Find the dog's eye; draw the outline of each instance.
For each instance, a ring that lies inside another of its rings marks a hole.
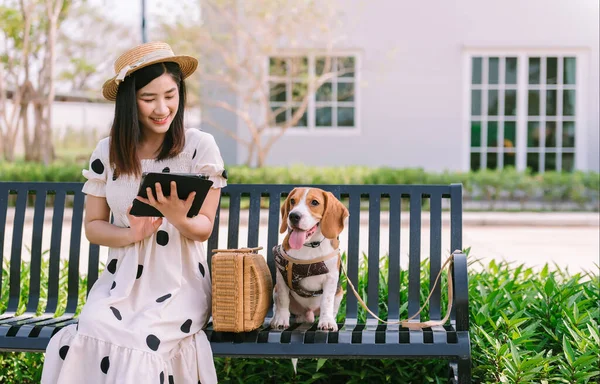
[[[320,203],[316,200],[312,200],[311,203],[312,206],[318,206],[319,204]]]
[[[291,205],[295,205],[296,201],[295,203],[295,199],[290,199],[290,203]]]

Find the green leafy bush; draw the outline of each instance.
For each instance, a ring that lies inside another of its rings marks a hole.
[[[534,202],[544,203],[547,209],[558,209],[560,204],[567,203],[571,204],[571,209],[598,210],[600,198],[600,175],[596,172],[580,172],[568,173],[548,172],[541,174],[533,174],[529,172],[517,172],[513,167],[500,170],[483,170],[475,172],[427,172],[421,169],[396,169],[387,167],[373,168],[359,166],[321,167],[296,165],[289,167],[273,167],[251,168],[243,166],[228,166],[229,183],[306,184],[440,184],[463,183],[465,201],[470,201],[487,203],[486,209],[495,209],[498,202],[510,201],[519,203],[516,209],[525,209],[527,203]],[[83,182],[82,169],[87,167],[87,163],[67,162],[61,161],[46,167],[37,163],[17,162],[9,163],[0,161],[0,181],[60,181]]]
[[[530,383],[534,382],[593,383],[600,382],[598,363],[600,356],[600,334],[599,327],[600,277],[595,273],[571,273],[547,265],[540,271],[521,265],[492,261],[483,267],[469,255],[470,270],[469,283],[472,354],[473,358],[473,383]],[[225,383],[370,383],[446,383],[447,366],[445,361],[338,359],[307,359],[298,361],[296,373],[290,359],[249,359],[215,358],[220,382]],[[39,353],[0,353],[0,383],[39,383],[44,356]],[[380,316],[386,317],[387,266],[384,260],[380,274]],[[20,313],[24,311],[28,293],[29,265],[23,262],[21,270],[22,287]],[[59,312],[65,309],[67,265],[63,263],[61,267]],[[366,296],[367,274],[363,254],[357,290]],[[428,262],[424,261],[421,268],[423,276],[421,291],[423,301],[428,291]],[[0,313],[5,310],[9,287],[4,283],[1,294]],[[406,303],[407,272],[401,275],[401,300]],[[84,299],[86,280],[83,275],[80,280],[80,298]],[[7,283],[9,267],[5,262],[2,281]],[[407,317],[407,311],[403,305],[400,316]],[[44,305],[47,292],[42,289],[42,301]],[[47,261],[42,264],[42,271],[48,271]],[[345,304],[341,304],[340,314],[344,312]],[[364,319],[365,312],[361,311],[360,316]],[[38,312],[44,309],[40,304]]]

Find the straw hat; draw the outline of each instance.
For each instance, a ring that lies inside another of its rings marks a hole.
[[[119,83],[124,80],[126,76],[141,68],[157,63],[164,62],[174,62],[179,64],[184,80],[196,70],[199,61],[194,57],[183,55],[175,55],[169,45],[163,42],[149,42],[135,47],[122,54],[114,63],[115,76],[105,82],[102,88],[102,94],[108,100],[115,102]]]

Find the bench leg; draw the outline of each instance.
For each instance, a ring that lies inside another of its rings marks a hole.
[[[460,359],[462,360],[452,361],[449,364],[449,369],[450,383],[457,384],[471,384],[471,359]]]

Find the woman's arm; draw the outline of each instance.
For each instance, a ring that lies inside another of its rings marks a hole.
[[[86,236],[91,243],[110,247],[123,247],[140,241],[148,237],[158,229],[162,222],[162,218],[156,218],[138,217],[129,216],[130,222],[130,228],[122,228],[114,225],[109,222],[110,214],[110,210],[105,198],[96,196],[88,195],[86,199],[84,224]]]

